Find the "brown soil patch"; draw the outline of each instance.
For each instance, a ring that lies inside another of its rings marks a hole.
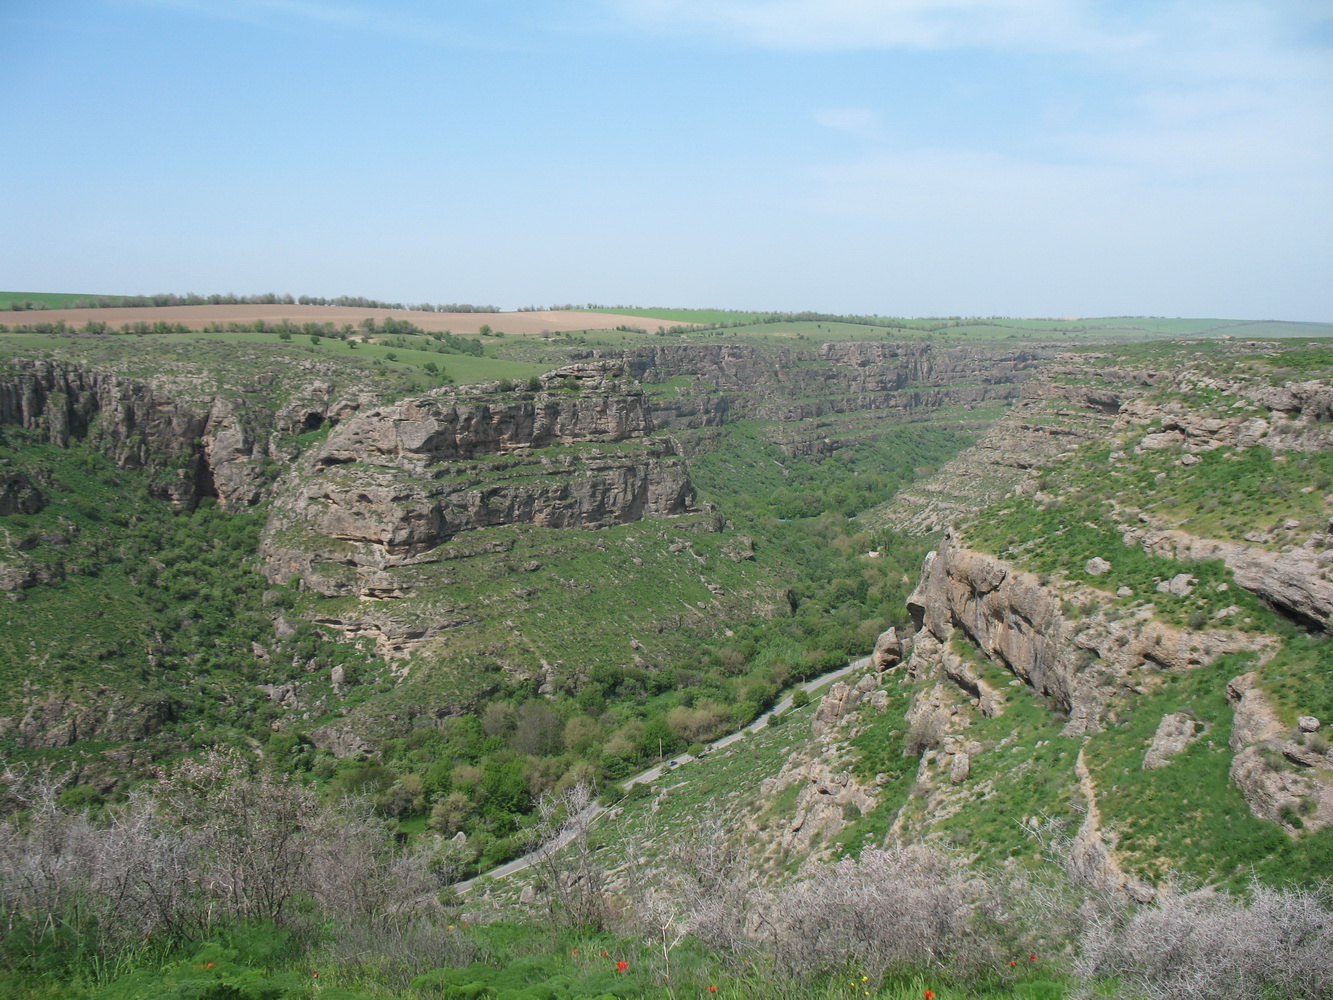
[[[0,324],[12,327],[21,324],[64,322],[77,328],[89,322],[104,322],[117,329],[124,324],[166,322],[201,329],[210,324],[273,322],[288,321],[297,325],[309,322],[357,325],[368,317],[380,322],[387,318],[409,321],[423,330],[476,336],[483,324],[509,336],[538,336],[544,333],[612,329],[623,324],[652,331],[664,321],[642,317],[585,312],[557,311],[489,313],[448,313],[328,306],[280,305],[210,305],[206,306],[179,306],[40,310],[17,312],[0,312]]]

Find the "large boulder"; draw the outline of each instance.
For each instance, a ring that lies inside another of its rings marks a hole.
[[[1158,769],[1166,766],[1191,743],[1200,736],[1200,726],[1195,720],[1181,713],[1172,713],[1162,717],[1144,759],[1142,767],[1146,770]]]
[[[879,635],[875,644],[871,657],[872,666],[879,672],[887,671],[902,663],[904,651],[903,643],[894,626]]]

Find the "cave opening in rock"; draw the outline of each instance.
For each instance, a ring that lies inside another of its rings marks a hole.
[[[219,497],[213,470],[205,455],[201,453],[196,458],[193,480],[195,501],[207,497],[218,499]]]

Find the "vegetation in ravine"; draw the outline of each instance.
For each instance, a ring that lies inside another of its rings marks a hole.
[[[13,592],[20,600],[0,601],[0,711],[16,719],[44,699],[65,698],[97,715],[111,717],[92,744],[79,740],[69,750],[105,786],[114,784],[115,770],[98,752],[129,737],[149,736],[134,755],[148,760],[194,748],[267,740],[281,713],[257,685],[285,680],[294,661],[323,676],[340,667],[363,698],[373,690],[384,666],[365,645],[333,641],[325,630],[293,617],[284,638],[274,637],[274,619],[295,597],[284,588],[268,588],[257,568],[257,548],[265,514],[255,510],[224,511],[207,499],[194,511],[179,511],[160,497],[158,478],[173,475],[120,468],[85,443],[59,449],[18,428],[5,427],[0,436],[8,467],[28,472],[48,501],[39,512],[9,514],[0,527],[0,557],[15,550],[43,583]],[[59,744],[42,751],[20,750],[10,729],[8,759],[56,754]],[[143,733],[125,732],[126,718],[142,716]],[[41,687],[34,685],[33,669],[40,669]]]
[[[7,712],[15,719],[53,695],[122,721],[70,746],[19,749],[10,731],[9,758],[58,760],[75,770],[83,801],[123,800],[135,780],[175,757],[214,745],[250,746],[280,769],[334,795],[363,793],[407,832],[467,833],[473,868],[481,871],[520,851],[534,798],[579,780],[607,782],[739,727],[763,711],[784,687],[861,655],[887,622],[904,622],[903,601],[925,543],[862,530],[846,516],[940,464],[973,438],[969,427],[924,424],[857,430],[830,456],[788,457],[771,441],[770,428],[747,422],[730,433],[707,432],[688,445],[698,490],[717,510],[666,524],[648,522],[586,533],[517,526],[468,533],[447,544],[414,585],[427,603],[446,593],[451,607],[487,606],[490,613],[458,632],[447,659],[420,658],[406,682],[395,684],[372,649],[343,642],[309,620],[340,615],[340,601],[265,583],[256,562],[265,509],[224,511],[207,501],[193,512],[176,511],[161,498],[159,474],[116,467],[83,441],[61,450],[17,429],[6,429],[6,460],[42,485],[46,508],[5,518],[6,541],[46,581],[0,607],[0,669],[11,679]],[[368,755],[340,760],[313,745],[311,731],[350,716],[372,743]],[[535,654],[559,667],[550,696],[538,695],[539,676],[520,666]],[[295,678],[301,685],[301,711],[284,709],[278,689]],[[37,698],[21,682],[36,661],[50,680]],[[128,752],[125,714],[142,716],[142,739]],[[292,445],[315,448],[328,428],[303,433]],[[291,633],[275,641],[272,622],[281,615]],[[697,610],[704,601],[720,602],[723,618]],[[724,594],[718,598],[699,581],[702,568]],[[544,594],[559,602],[563,613],[551,616]],[[641,658],[627,643],[642,636]]]
[[[753,426],[700,445],[691,468],[702,498],[716,504],[718,511],[662,526],[647,522],[574,535],[529,526],[485,529],[444,545],[468,552],[464,568],[447,558],[423,569],[413,586],[427,601],[437,586],[453,608],[488,607],[487,618],[452,630],[448,661],[421,654],[408,680],[358,710],[363,722],[392,715],[416,722],[384,724],[378,750],[367,760],[341,764],[333,787],[374,793],[382,811],[400,818],[406,830],[465,831],[477,867],[483,870],[518,850],[534,797],[581,780],[607,782],[734,730],[766,708],[784,687],[860,656],[888,621],[905,622],[904,600],[925,542],[865,531],[834,510],[814,515],[813,496],[839,497],[854,510],[866,478],[870,489],[890,489],[945,459],[970,438],[962,431],[915,424],[848,447],[855,454],[826,460],[784,458],[790,485],[766,495],[750,486],[778,454],[773,444]],[[547,695],[536,693],[542,676],[522,666],[538,658],[560,668]],[[476,714],[445,719],[421,712],[420,705],[471,705]],[[301,603],[312,616],[337,615],[344,599],[320,600],[306,596]],[[722,619],[696,610],[704,600],[726,602]],[[780,603],[757,615],[756,598],[775,593]],[[725,593],[720,599],[700,582],[701,571]],[[548,613],[557,600],[563,613]]]

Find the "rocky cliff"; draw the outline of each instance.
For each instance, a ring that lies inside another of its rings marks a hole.
[[[834,414],[879,410],[922,411],[949,405],[1017,398],[1023,383],[1039,371],[1056,353],[1046,348],[991,350],[972,348],[939,348],[920,342],[883,343],[826,343],[813,350],[787,349],[760,350],[751,345],[661,345],[625,351],[596,350],[582,356],[621,363],[633,378],[652,383],[689,380],[672,394],[653,398],[654,419],[659,426],[697,427],[714,425],[728,418],[748,417],[780,421],[796,421]]]
[[[928,556],[918,586],[907,602],[917,626],[942,644],[960,629],[976,647],[1046,697],[1069,718],[1064,735],[1079,736],[1100,727],[1103,708],[1117,693],[1140,682],[1136,671],[1181,671],[1208,664],[1225,653],[1263,650],[1268,640],[1223,629],[1186,630],[1160,621],[1149,605],[1127,612],[1114,606],[1099,607],[1104,595],[1089,587],[1046,585],[1036,576],[994,557],[962,547],[950,533],[941,548]],[[981,695],[973,683],[954,677],[975,696]]]
[[[300,379],[281,404],[269,400],[259,384],[245,390],[225,389],[194,371],[164,372],[149,378],[132,377],[114,369],[58,361],[18,358],[7,361],[0,370],[0,423],[14,424],[39,433],[55,445],[67,446],[72,439],[89,441],[123,467],[160,471],[159,493],[187,508],[203,497],[213,497],[226,504],[252,505],[263,496],[271,478],[264,459],[285,460],[295,452],[285,439],[353,412],[361,403],[355,392],[339,394],[333,385],[318,378]]]
[[[284,481],[276,499],[263,550],[266,572],[276,583],[297,576],[324,595],[386,595],[396,589],[385,585],[383,571],[408,564],[460,532],[520,522],[558,528],[591,528],[683,513],[693,507],[693,492],[685,466],[668,438],[653,435],[653,421],[640,386],[621,379],[616,365],[575,365],[547,376],[545,390],[503,393],[448,389],[364,412],[334,428],[325,444],[300,462]]]
[[[1328,382],[1310,379],[1282,381],[1281,352],[1250,342],[1181,353],[1187,365],[1123,365],[1083,354],[1063,355],[1021,386],[1021,399],[979,444],[878,513],[905,531],[946,529],[907,602],[914,624],[901,661],[831,688],[815,713],[811,742],[796,752],[769,791],[799,787],[792,816],[766,841],[775,859],[791,848],[838,852],[887,825],[864,843],[946,841],[998,861],[1036,852],[1062,856],[1078,879],[1143,900],[1175,869],[1210,878],[1239,878],[1236,857],[1259,857],[1275,873],[1294,863],[1318,868],[1333,828],[1333,755],[1327,739],[1333,542]]]

